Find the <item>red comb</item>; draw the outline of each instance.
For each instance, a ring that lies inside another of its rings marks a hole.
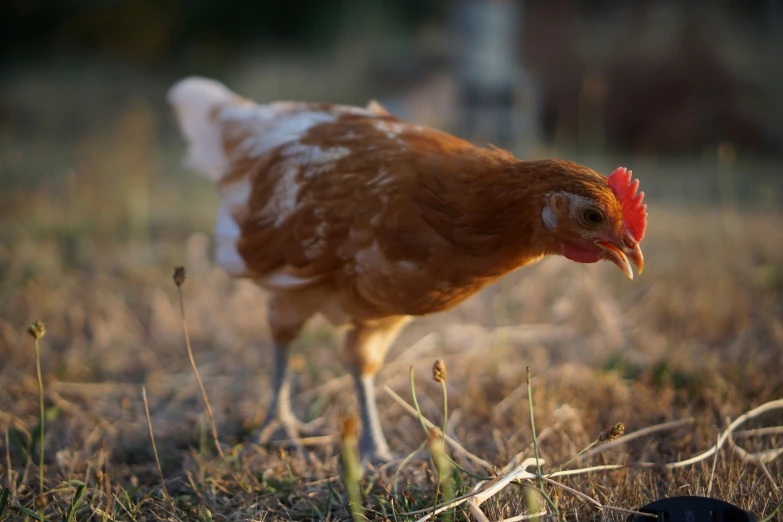
[[[617,199],[620,203],[622,208],[624,222],[629,233],[637,242],[641,241],[645,232],[647,218],[646,205],[642,205],[644,192],[637,193],[639,183],[638,179],[631,182],[633,172],[623,167],[618,167],[608,178],[608,184]]]

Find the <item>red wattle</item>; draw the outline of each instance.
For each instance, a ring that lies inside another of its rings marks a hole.
[[[591,243],[587,244],[581,244],[567,243],[563,242],[561,245],[561,251],[564,257],[575,262],[586,263],[594,263],[602,259],[603,259],[603,250],[599,247]]]

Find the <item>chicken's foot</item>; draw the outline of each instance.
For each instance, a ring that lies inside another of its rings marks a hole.
[[[264,445],[274,440],[284,440],[298,448],[302,446],[301,441],[301,436],[321,435],[314,427],[320,423],[319,419],[309,423],[304,423],[297,418],[292,411],[290,398],[291,390],[291,376],[288,368],[289,354],[289,346],[276,343],[274,347],[274,359],[272,397],[264,420],[261,426],[256,432],[255,440],[260,444]]]

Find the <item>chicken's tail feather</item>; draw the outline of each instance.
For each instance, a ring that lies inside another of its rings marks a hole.
[[[168,101],[174,108],[180,128],[188,144],[188,150],[184,160],[185,166],[200,171],[211,179],[218,180],[225,174],[228,168],[228,161],[223,145],[221,130],[216,116],[220,108],[230,105],[248,102],[217,81],[199,77],[189,77],[178,82],[168,91]]]

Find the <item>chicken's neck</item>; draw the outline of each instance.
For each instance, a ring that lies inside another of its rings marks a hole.
[[[466,271],[477,277],[489,281],[522,266],[536,262],[546,255],[559,252],[559,245],[550,235],[542,222],[542,214],[547,194],[563,189],[568,180],[559,175],[558,162],[549,161],[529,162],[501,158],[487,167],[485,162],[481,171],[464,171],[450,187],[453,192],[446,197],[450,202],[452,220],[449,238],[463,255]]]

